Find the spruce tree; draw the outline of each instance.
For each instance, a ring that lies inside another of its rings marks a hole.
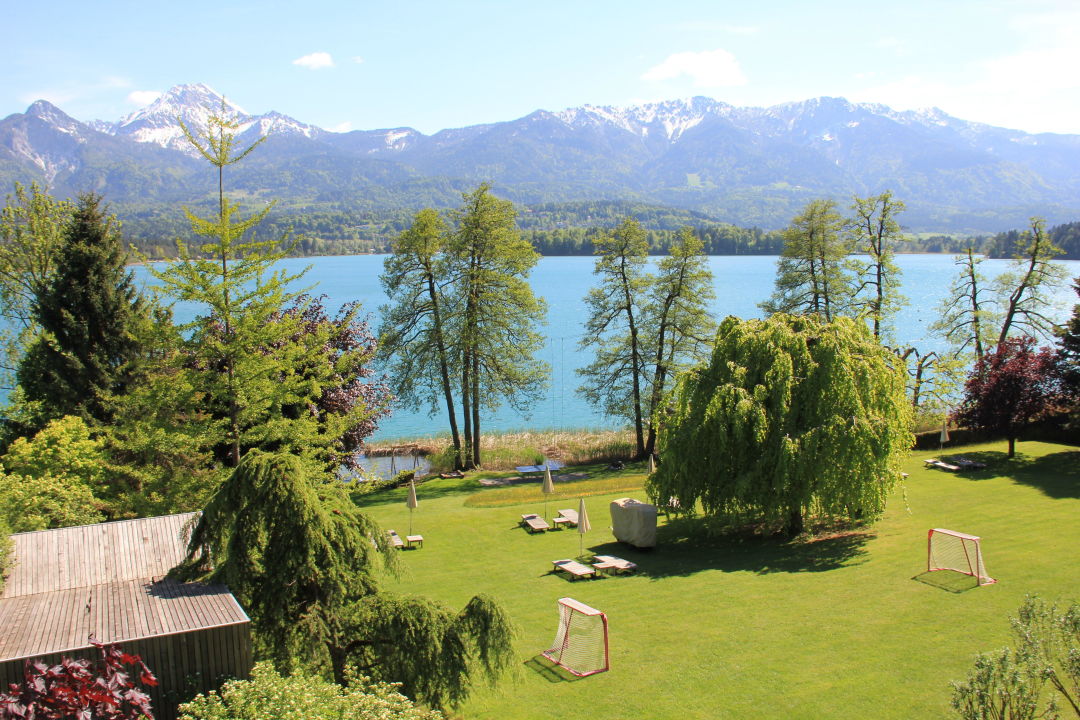
[[[109,396],[123,394],[137,375],[140,350],[140,324],[147,322],[147,313],[129,271],[125,269],[127,257],[122,247],[116,222],[105,214],[98,195],[86,194],[80,196],[55,261],[55,271],[33,302],[33,315],[42,332],[29,348],[18,369],[18,380],[28,400],[41,402],[47,418],[76,415],[105,422],[111,420],[106,406]]]

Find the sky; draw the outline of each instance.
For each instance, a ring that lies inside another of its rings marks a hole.
[[[822,96],[882,103],[899,110],[938,107],[955,117],[1031,132],[1080,133],[1080,3],[1075,0],[907,0],[903,2],[811,0],[657,0],[430,1],[330,0],[240,2],[192,0],[182,3],[54,0],[4,3],[5,37],[0,46],[0,118],[23,110],[36,99],[47,99],[78,120],[115,120],[145,105],[175,84],[205,83],[253,115],[274,110],[333,131],[409,126],[428,134],[440,129],[516,119],[538,109],[555,111],[586,104],[618,106],[703,95],[736,105],[764,106]]]

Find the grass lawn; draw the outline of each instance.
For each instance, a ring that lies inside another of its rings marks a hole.
[[[412,529],[426,538],[424,549],[404,552],[405,575],[387,586],[462,607],[473,594],[484,592],[500,598],[519,627],[519,665],[494,688],[479,688],[460,710],[464,718],[522,719],[559,717],[618,718],[925,718],[949,716],[950,681],[965,678],[975,653],[1007,643],[1008,619],[1029,592],[1054,600],[1080,598],[1080,449],[1035,442],[1018,444],[1018,457],[1006,461],[1003,443],[964,447],[955,453],[988,462],[988,469],[954,474],[925,468],[921,460],[939,453],[913,452],[904,489],[897,491],[884,518],[861,533],[807,542],[701,537],[698,521],[661,521],[656,549],[644,553],[616,544],[609,530],[608,502],[620,496],[645,497],[641,491],[625,490],[644,479],[639,467],[620,474],[593,469],[592,478],[563,485],[567,493],[552,496],[548,512],[577,507],[577,490],[584,492],[593,530],[585,536],[586,552],[618,555],[639,564],[637,575],[571,582],[549,573],[551,561],[578,556],[579,536],[574,530],[529,535],[516,524],[522,512],[545,512],[539,484],[483,489],[473,480],[439,480],[421,485]],[[533,660],[553,641],[557,622],[556,599],[567,595],[606,612],[610,623],[611,671],[569,682]],[[982,536],[985,565],[998,584],[954,592],[912,579],[925,570],[927,529],[942,527]],[[358,500],[377,521],[404,534],[410,523],[403,490]]]

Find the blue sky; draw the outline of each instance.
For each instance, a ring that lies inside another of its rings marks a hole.
[[[331,130],[411,126],[428,134],[442,128],[517,118],[539,108],[554,110],[585,104],[612,105],[703,95],[739,105],[766,105],[826,95],[888,104],[898,109],[936,106],[955,116],[1023,130],[1080,133],[1080,4],[1074,0],[907,0],[899,2],[801,0],[713,1],[547,0],[543,2],[399,1],[356,0],[292,2],[157,2],[55,0],[7,4],[0,56],[0,117],[24,110],[34,99],[48,99],[79,120],[120,118],[175,84],[204,82],[253,114],[275,110]]]

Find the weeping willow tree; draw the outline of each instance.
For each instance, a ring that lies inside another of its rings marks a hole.
[[[316,667],[329,667],[338,683],[344,683],[349,662],[374,679],[400,683],[417,700],[438,707],[463,701],[476,677],[494,680],[511,661],[512,624],[500,606],[487,596],[475,596],[460,613],[424,599],[398,597],[381,592],[377,579],[381,570],[395,571],[398,565],[381,528],[355,507],[339,482],[317,482],[306,476],[305,466],[296,456],[251,450],[211,499],[192,530],[187,559],[172,572],[176,578],[226,583],[251,618],[258,649],[283,670],[291,670],[296,658],[307,658]]]
[[[664,461],[649,481],[649,495],[690,509],[700,503],[706,515],[751,518],[793,534],[802,532],[807,514],[843,518],[871,518],[883,512],[887,495],[900,476],[900,461],[912,444],[912,410],[905,396],[905,373],[900,359],[874,341],[865,323],[843,317],[829,324],[814,316],[776,315],[764,320],[725,319],[719,330],[711,362],[681,377],[669,399],[668,416],[661,428],[659,448]]]

